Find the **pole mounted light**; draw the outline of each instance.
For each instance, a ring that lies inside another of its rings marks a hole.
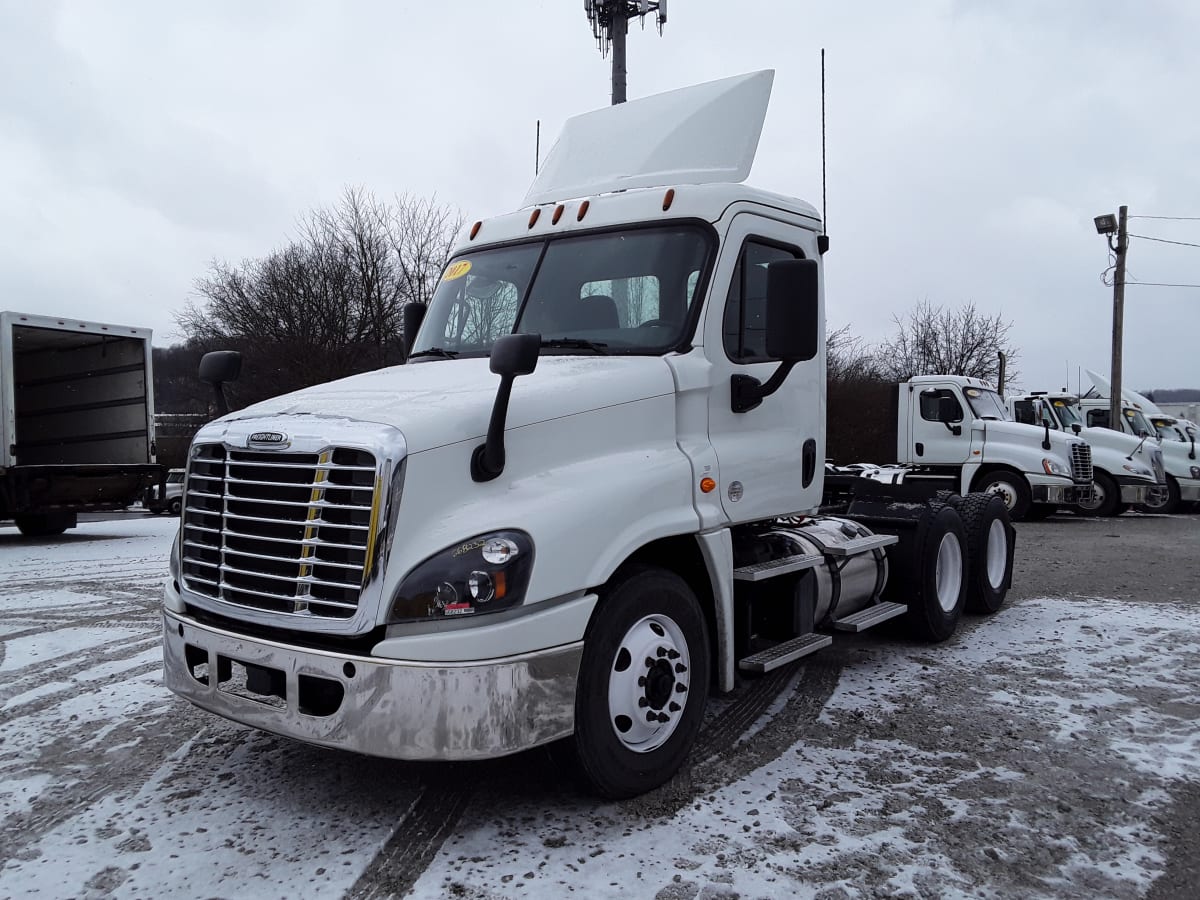
[[[611,49],[613,55],[612,70],[612,104],[624,103],[626,99],[626,79],[625,42],[629,20],[637,16],[644,26],[646,16],[653,14],[660,36],[667,19],[667,0],[584,0],[584,7],[602,55],[606,59]]]
[[[1117,219],[1115,215],[1111,214],[1103,214],[1094,218],[1095,226],[1098,234],[1105,235],[1116,233],[1117,229]]]

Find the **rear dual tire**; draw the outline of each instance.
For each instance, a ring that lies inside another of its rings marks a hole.
[[[1002,499],[993,494],[972,493],[958,500],[956,507],[962,519],[967,538],[968,583],[965,607],[968,612],[991,614],[1000,609],[1011,586],[1015,544],[1015,533],[1009,513]]]

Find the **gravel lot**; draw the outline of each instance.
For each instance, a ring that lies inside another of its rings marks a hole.
[[[944,646],[917,645],[895,631],[852,636],[820,654],[714,700],[688,771],[654,794],[618,805],[583,797],[545,750],[479,765],[417,765],[375,760],[299,745],[210,717],[175,699],[162,688],[156,601],[176,520],[131,516],[84,524],[59,542],[28,542],[0,527],[0,896],[241,897],[644,897],[669,898],[922,896],[1193,897],[1200,878],[1200,516],[1057,519],[1020,526],[1016,585],[1005,610],[986,620],[971,618]]]

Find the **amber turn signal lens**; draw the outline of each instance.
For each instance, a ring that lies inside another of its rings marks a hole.
[[[675,190],[672,188],[667,191],[664,198],[662,207],[663,211],[668,211],[673,203],[675,196]]]
[[[577,221],[582,221],[590,207],[590,200],[584,200],[581,204],[577,216]]]
[[[472,227],[469,236],[469,240],[474,240],[478,233],[481,227],[482,221],[477,221]]]
[[[531,230],[539,219],[540,213],[540,208],[535,208],[532,212],[529,221],[528,226]]]
[[[565,207],[561,204],[556,207],[552,219],[552,225],[557,225],[563,214]]]
[[[700,483],[700,488],[703,493],[709,493],[716,489],[716,481],[710,477],[703,477]]]

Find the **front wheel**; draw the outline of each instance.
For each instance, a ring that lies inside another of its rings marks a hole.
[[[169,504],[169,511],[171,515],[178,516],[181,514],[182,506],[182,502],[181,498],[173,498]]]
[[[75,517],[69,513],[36,513],[34,514],[20,515],[15,517],[15,523],[20,532],[27,537],[43,537],[56,536],[64,533],[67,529],[75,526]]]
[[[995,471],[980,477],[974,488],[976,492],[995,493],[1003,500],[1012,520],[1018,521],[1024,518],[1032,502],[1031,490],[1025,479],[1017,474],[1005,471]]]
[[[1181,497],[1178,482],[1168,474],[1166,486],[1159,486],[1158,491],[1151,491],[1151,498],[1144,503],[1139,505],[1138,509],[1144,512],[1168,514],[1178,511],[1181,505]]]
[[[1113,478],[1105,472],[1097,470],[1094,475],[1091,495],[1089,499],[1076,505],[1076,512],[1082,516],[1095,517],[1106,517],[1118,515],[1120,504],[1120,492],[1119,487]]]
[[[622,799],[642,794],[668,781],[683,764],[700,728],[708,687],[710,664],[706,620],[694,593],[683,579],[669,570],[647,566],[631,566],[619,573],[604,592],[587,628],[576,694],[573,751],[583,776],[596,793],[610,799]]]

